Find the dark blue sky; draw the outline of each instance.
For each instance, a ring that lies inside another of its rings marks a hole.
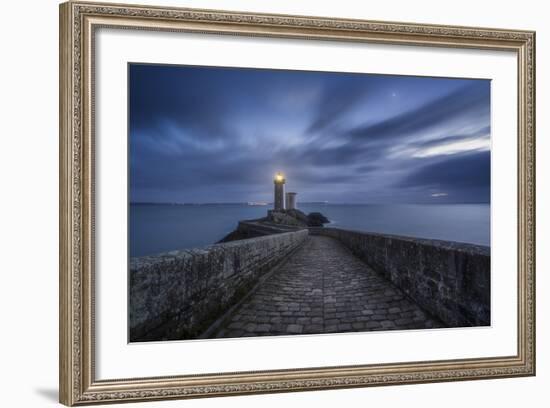
[[[299,201],[325,201],[343,203],[442,203],[490,202],[490,80],[457,79],[338,73],[131,64],[129,68],[129,87],[130,201],[135,202],[239,202],[272,200],[274,172],[282,171],[287,177],[287,191],[297,191]]]

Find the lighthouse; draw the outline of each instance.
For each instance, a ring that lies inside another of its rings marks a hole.
[[[285,209],[285,189],[284,191],[285,180],[284,175],[279,172],[275,175],[274,182],[274,211],[281,211]]]

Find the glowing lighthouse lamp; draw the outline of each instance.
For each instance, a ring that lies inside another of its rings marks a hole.
[[[284,194],[285,189],[284,187],[285,183],[285,179],[282,173],[278,172],[275,176],[274,181],[274,211],[280,211],[285,209],[285,192]]]

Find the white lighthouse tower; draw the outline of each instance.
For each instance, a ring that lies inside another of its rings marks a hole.
[[[285,209],[285,189],[284,187],[285,183],[285,179],[282,173],[278,172],[275,176],[274,181],[274,211],[280,211]]]
[[[288,210],[292,210],[296,209],[296,197],[297,193],[295,192],[287,192],[286,195],[286,203],[285,201],[286,209]]]

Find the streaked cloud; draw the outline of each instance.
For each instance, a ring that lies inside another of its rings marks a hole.
[[[341,202],[424,202],[432,200],[451,202],[487,202],[490,174],[490,81],[440,78],[249,69],[193,67],[131,64],[130,69],[130,96],[129,103],[130,196],[132,201],[238,202],[249,201],[265,201],[271,198],[272,176],[275,171],[286,172],[289,188],[299,190],[301,200]]]
[[[418,150],[411,155],[414,157],[418,157],[420,158],[425,157],[456,154],[468,151],[474,151],[489,150],[490,146],[490,140],[488,139],[475,138],[475,139],[452,141],[439,145]]]

